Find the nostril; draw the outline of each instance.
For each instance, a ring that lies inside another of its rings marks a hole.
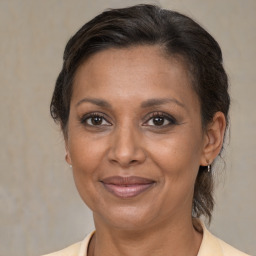
[[[130,161],[126,159],[127,160],[121,159],[123,160],[119,159],[111,159],[111,162],[116,163],[118,163],[122,165],[132,165],[137,163],[139,161],[137,160],[130,160]]]
[[[134,130],[130,129],[128,132],[127,129],[121,131],[124,133],[121,133],[121,132],[113,137],[113,141],[111,141],[111,146],[109,147],[107,155],[108,155],[108,159],[114,164],[114,163],[118,163],[119,165],[124,166],[135,165],[144,162],[144,161],[146,157],[145,153],[143,149],[141,141],[136,137],[136,140],[134,135],[135,134],[131,132]]]

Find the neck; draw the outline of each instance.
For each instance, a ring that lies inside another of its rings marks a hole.
[[[88,252],[88,256],[121,256],[146,256],[150,255],[159,256],[196,256],[200,246],[202,238],[202,234],[196,231],[193,226],[191,217],[178,221],[169,221],[158,224],[157,227],[148,227],[147,229],[123,230],[102,225],[104,223],[95,220],[96,232],[91,241]]]

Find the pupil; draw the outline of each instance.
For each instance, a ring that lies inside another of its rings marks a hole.
[[[163,125],[164,121],[164,118],[160,117],[156,117],[153,119],[153,123],[158,126],[161,125]]]
[[[100,125],[102,122],[102,117],[93,117],[92,120],[92,124],[95,125]]]

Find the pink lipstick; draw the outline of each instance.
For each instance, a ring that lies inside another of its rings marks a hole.
[[[113,177],[108,177],[104,179],[101,181],[105,188],[110,192],[116,196],[122,198],[129,198],[134,197],[142,193],[151,187],[155,184],[155,181],[148,179],[140,177],[134,176],[125,177],[119,176],[111,176]]]

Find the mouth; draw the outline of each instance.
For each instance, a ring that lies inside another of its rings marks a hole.
[[[102,180],[101,181],[107,191],[120,198],[129,198],[137,196],[152,187],[153,187],[156,182],[152,180],[145,178],[134,176],[125,177],[119,176],[111,176],[113,177],[109,177]]]

